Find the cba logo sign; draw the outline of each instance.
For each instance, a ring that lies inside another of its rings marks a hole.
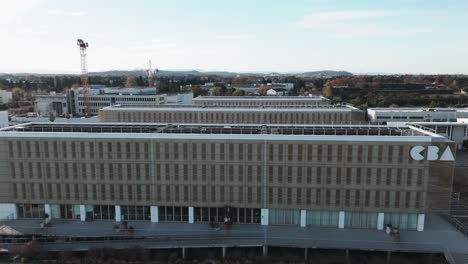
[[[439,147],[435,146],[428,146],[427,149],[427,157],[423,156],[422,152],[426,149],[426,147],[420,146],[415,146],[410,150],[410,155],[413,159],[418,161],[426,159],[426,160],[433,161],[439,160],[442,161],[454,161],[455,159],[451,150],[449,146],[447,146],[447,147],[441,155],[439,155]]]

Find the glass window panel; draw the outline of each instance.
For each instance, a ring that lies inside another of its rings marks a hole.
[[[276,210],[274,209],[269,209],[269,213],[268,211],[269,217],[269,224],[273,224],[272,225],[276,224]]]

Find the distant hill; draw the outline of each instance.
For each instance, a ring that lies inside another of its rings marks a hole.
[[[156,75],[160,77],[175,77],[194,76],[198,77],[203,76],[219,76],[224,77],[247,76],[273,77],[276,76],[280,77],[283,76],[293,76],[305,78],[323,78],[349,76],[354,75],[350,72],[346,71],[333,71],[329,70],[323,71],[316,71],[297,73],[263,72],[243,72],[213,71],[182,70],[160,70]],[[90,72],[89,76],[106,76],[110,77],[127,76],[144,76],[147,74],[142,70],[110,70],[112,71]],[[50,73],[0,73],[1,77],[10,76],[42,76],[46,77],[57,76],[75,76],[80,74],[74,74],[60,73],[56,74]]]
[[[240,73],[221,71],[206,71],[208,72],[193,70],[169,71],[165,70],[161,70],[157,72],[157,76],[169,77],[170,76],[176,77],[189,76],[214,76],[233,77],[239,75],[263,75],[265,74],[253,73]],[[130,75],[137,76],[146,75],[145,71],[139,70],[128,71],[118,70],[114,70],[114,71],[92,72],[89,73],[90,76],[126,76]]]
[[[325,71],[318,71],[298,73],[282,73],[274,72],[270,73],[252,72],[244,73],[221,71],[199,71],[195,70],[179,71],[172,71],[160,70],[157,74],[157,76],[169,77],[172,76],[176,77],[189,76],[220,76],[224,77],[245,76],[294,76],[308,78],[322,78],[342,76],[352,76],[353,74],[349,72],[345,71],[333,71],[329,70]],[[138,76],[143,76],[147,74],[141,70],[126,71],[122,70],[113,70],[115,71],[91,72],[88,74],[91,76],[125,76],[129,75]]]
[[[354,75],[350,72],[344,71],[332,71],[329,70],[325,71],[321,71],[305,72],[295,75],[298,77],[308,78],[307,77],[312,78],[310,77],[319,78],[337,77],[341,77],[352,76]]]

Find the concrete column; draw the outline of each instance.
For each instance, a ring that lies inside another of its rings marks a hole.
[[[349,249],[346,249],[345,252],[345,263],[348,264],[350,263],[349,253]]]
[[[195,223],[194,222],[194,207],[189,207],[188,210],[188,222],[191,224]]]
[[[304,259],[307,260],[308,258],[308,248],[305,248],[304,251]]]
[[[417,231],[422,231],[424,230],[425,214],[418,214],[417,227]]]
[[[386,262],[386,264],[390,264],[391,262],[391,251],[387,251]]]
[[[186,248],[184,247],[182,247],[182,258],[185,259],[186,257]]]
[[[45,215],[46,213],[48,216],[45,220],[46,224],[50,222],[52,218],[52,213],[50,204],[44,204]]]
[[[305,227],[306,225],[306,210],[301,210],[300,213],[300,227]]]
[[[86,210],[85,205],[79,205],[80,211],[80,220],[82,221],[86,221]]]
[[[384,228],[384,213],[378,213],[377,224],[377,229],[379,230],[383,230]]]
[[[345,213],[344,211],[340,211],[339,214],[338,224],[338,228],[344,228],[345,224]]]
[[[121,207],[118,205],[116,205],[115,208],[115,221],[117,222],[121,222]]]
[[[261,211],[261,225],[266,226],[268,226],[269,222],[269,212],[267,208],[262,208]]]
[[[222,247],[222,258],[224,259],[226,256],[226,247]]]
[[[159,222],[159,217],[158,206],[151,206],[150,209],[150,213],[151,221],[152,223],[156,223]]]
[[[268,248],[265,244],[263,247],[263,256],[266,257],[268,256]]]

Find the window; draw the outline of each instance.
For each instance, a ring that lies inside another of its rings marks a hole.
[[[316,191],[316,204],[317,206],[321,205],[321,191],[322,190],[318,189]]]
[[[335,206],[338,206],[336,207],[340,206],[341,202],[341,192],[339,189],[335,191]]]
[[[378,191],[375,191],[374,206],[376,207],[380,207],[380,191],[376,190]]]
[[[423,176],[423,171],[422,169],[418,169],[417,181],[417,185],[418,187],[422,186]]]

